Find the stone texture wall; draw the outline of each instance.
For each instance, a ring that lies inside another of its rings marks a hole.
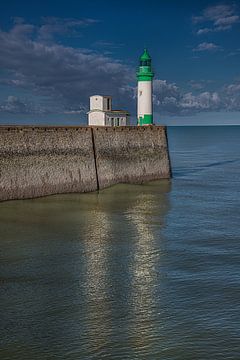
[[[53,194],[61,193],[94,191],[120,182],[139,183],[151,180],[171,177],[166,134],[165,127],[118,127],[114,128],[106,127],[60,127],[0,126],[0,200],[31,198]]]
[[[99,187],[104,188],[117,183],[141,183],[152,180],[164,178],[169,178],[171,175],[166,132],[166,128],[161,126],[146,126],[144,127],[99,127],[94,129],[95,148]]]
[[[0,127],[0,200],[30,198],[52,194],[74,192],[83,192],[92,191],[97,189],[95,164],[93,155],[92,136],[91,128],[84,127],[68,128],[56,127]]]

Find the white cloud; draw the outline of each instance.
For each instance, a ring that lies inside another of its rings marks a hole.
[[[93,42],[93,47],[96,48],[105,49],[105,48],[113,50],[111,49],[118,49],[124,46],[124,44],[122,43],[116,43],[108,41],[103,40],[99,40],[94,43]]]
[[[219,5],[210,6],[206,8],[203,12],[203,15],[205,19],[216,20],[220,18],[221,17],[227,17],[232,15],[235,11],[235,6],[231,4],[217,4]]]
[[[205,51],[211,52],[215,51],[219,51],[222,50],[220,46],[213,43],[203,42],[204,43],[200,43],[197,47],[192,50],[195,51],[200,52]]]
[[[18,114],[40,114],[44,113],[44,109],[41,108],[39,104],[37,105],[25,99],[21,99],[18,97],[11,95],[7,97],[7,99],[0,104],[0,112]]]
[[[229,25],[224,25],[220,26],[212,28],[202,28],[197,31],[197,35],[207,34],[208,33],[213,32],[217,32],[229,30],[231,29],[231,26]]]
[[[218,93],[214,92],[213,93],[207,92],[200,93],[199,95],[194,95],[190,92],[183,95],[181,100],[180,102],[180,106],[184,109],[194,109],[198,111],[202,111],[207,110],[209,109],[214,110],[218,109],[220,102],[221,101],[219,96]]]
[[[192,20],[194,24],[202,24],[206,23],[211,25],[210,26],[198,29],[196,33],[200,35],[206,34],[210,32],[216,32],[230,30],[234,24],[238,23],[240,19],[239,15],[237,13],[237,7],[233,4],[227,4],[229,5],[219,4],[221,5],[210,6],[204,9],[201,16],[193,16]]]
[[[205,34],[210,32],[213,31],[212,29],[208,28],[202,28],[197,31],[197,35]]]
[[[37,28],[38,36],[39,40],[44,41],[48,41],[53,40],[54,36],[57,35],[68,35],[72,37],[72,36],[76,35],[81,36],[81,33],[79,33],[79,29],[89,26],[99,21],[92,19],[83,19],[65,18],[49,17],[45,17],[43,18],[42,19],[42,23],[38,29]]]
[[[240,84],[238,83],[234,84],[231,84],[226,87],[227,91],[227,92],[229,95],[233,95],[237,93],[239,96],[240,94]]]
[[[154,102],[155,110],[161,114],[182,115],[191,115],[198,112],[215,111],[240,111],[240,83],[238,82],[234,84],[227,85],[217,91],[201,91],[200,87],[197,93],[189,92],[185,92],[173,83],[169,83],[165,80],[154,80]]]
[[[215,25],[220,26],[218,25],[223,26],[230,25],[234,24],[239,21],[239,16],[237,15],[233,15],[235,16],[222,17],[217,19],[214,23]]]
[[[130,69],[122,63],[104,55],[84,49],[77,49],[58,44],[52,40],[51,42],[46,42],[42,40],[41,26],[39,27],[22,23],[16,23],[9,32],[0,31],[0,66],[3,71],[8,73],[8,77],[5,81],[14,86],[22,87],[31,91],[33,95],[44,97],[50,99],[44,102],[46,107],[51,112],[55,102],[58,106],[59,111],[72,111],[78,110],[88,102],[88,97],[93,93],[99,92],[105,94],[111,93],[116,99],[121,97],[120,88],[126,87],[131,79],[135,79],[134,71]],[[68,19],[64,24],[72,24],[79,23]]]

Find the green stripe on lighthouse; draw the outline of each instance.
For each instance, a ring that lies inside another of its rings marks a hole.
[[[153,115],[144,115],[144,117],[139,117],[138,121],[138,125],[142,126],[143,125],[149,125],[153,124]]]

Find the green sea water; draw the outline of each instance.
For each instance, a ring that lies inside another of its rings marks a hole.
[[[59,195],[32,200],[0,202],[0,360],[48,360],[52,359],[81,360],[103,359],[224,360],[240,360],[240,141],[240,127],[173,127],[168,130],[173,179],[158,181],[142,185],[117,185],[98,193]]]

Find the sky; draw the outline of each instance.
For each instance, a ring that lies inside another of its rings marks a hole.
[[[115,109],[125,109],[130,111],[132,124],[136,123],[136,70],[140,56],[146,46],[151,56],[155,75],[153,85],[154,120],[155,124],[178,125],[195,125],[240,124],[240,1],[187,1],[161,0],[83,1],[79,0],[57,1],[15,1],[9,0],[0,2],[0,124],[12,123],[51,124],[86,124],[87,118],[86,113],[89,109],[89,96],[96,94],[113,95],[113,105]]]

